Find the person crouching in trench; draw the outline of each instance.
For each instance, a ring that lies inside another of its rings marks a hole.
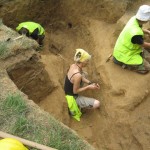
[[[38,42],[40,47],[43,46],[43,41],[45,37],[45,31],[43,27],[39,24],[34,22],[23,22],[19,24],[16,28],[16,30],[17,30],[19,34],[23,35],[27,35],[25,36],[30,37]]]
[[[145,74],[149,72],[150,70],[150,43],[146,41],[145,42],[144,35],[146,34],[150,36],[150,31],[146,29],[142,29],[143,25],[149,22],[150,20],[150,6],[148,5],[143,5],[141,6],[140,6],[135,16],[131,17],[131,18],[125,26],[118,38],[115,45],[113,55],[113,60],[115,64],[122,66],[122,68],[128,69],[136,72],[141,74]]]
[[[83,71],[82,69],[87,66],[90,59],[91,59],[91,55],[87,54],[89,53],[82,49],[76,49],[76,52],[74,58],[75,63],[71,65],[66,76],[65,81],[64,89],[66,97],[66,99],[68,103],[69,112],[76,120],[80,121],[80,118],[82,114],[80,110],[83,108],[99,108],[100,104],[100,101],[96,99],[83,96],[79,95],[80,92],[91,90],[99,90],[100,88],[99,84],[90,82],[87,78],[84,77],[82,73]],[[81,87],[82,83],[86,83],[86,86],[82,86]]]

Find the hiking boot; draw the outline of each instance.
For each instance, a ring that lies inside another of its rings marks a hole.
[[[146,74],[150,71],[146,70],[139,70],[135,72],[142,74]]]

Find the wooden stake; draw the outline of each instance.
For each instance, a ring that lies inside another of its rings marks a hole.
[[[19,141],[25,145],[31,147],[36,148],[40,150],[58,150],[53,148],[52,148],[39,144],[25,139],[15,136],[12,135],[4,132],[0,131],[0,137],[5,138],[13,138]]]
[[[24,37],[22,36],[24,35],[22,35],[18,37],[13,39],[14,41],[19,39]]]

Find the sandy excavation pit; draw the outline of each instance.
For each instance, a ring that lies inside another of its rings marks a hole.
[[[47,72],[46,72],[43,64],[37,61],[39,59],[35,57],[37,56],[33,56],[26,62],[21,62],[13,67],[7,69],[7,72],[10,78],[17,86],[19,90],[20,90],[27,95],[28,95],[29,99],[31,99],[36,103],[38,103],[44,98],[51,93],[51,92],[54,88],[53,84],[49,77]]]
[[[137,0],[133,2],[130,2],[126,0],[119,1],[107,0],[98,1],[98,0],[82,2],[78,0],[74,0],[70,2],[70,0],[60,1],[51,0],[49,1],[41,1],[37,0],[33,1],[25,0],[24,2],[15,0],[10,2],[3,3],[0,10],[0,15],[7,26],[15,29],[16,25],[20,22],[28,20],[32,20],[40,23],[45,27],[46,33],[43,50],[38,53],[34,50],[27,49],[26,51],[12,56],[1,62],[1,68],[5,68],[10,79],[16,84],[18,88],[43,109],[48,112],[60,121],[77,132],[79,136],[86,140],[98,150],[148,150],[150,146],[150,126],[149,128],[150,120],[150,102],[149,104],[150,96],[150,75],[148,74],[144,76],[122,69],[114,64],[111,59],[106,63],[107,57],[112,53],[116,38],[127,21],[136,11],[141,4],[150,4],[150,2],[146,0]],[[101,91],[84,93],[86,95],[99,99],[101,103],[101,109],[88,111],[82,116],[81,122],[77,122],[69,117],[67,110],[67,106],[63,89],[64,79],[67,70],[69,66],[73,61],[73,56],[76,48],[83,48],[89,51],[93,57],[90,64],[86,69],[89,74],[89,78],[100,83],[101,87]],[[41,14],[40,10],[44,10]]]

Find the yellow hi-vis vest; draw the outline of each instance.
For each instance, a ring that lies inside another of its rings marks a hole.
[[[115,45],[113,55],[117,60],[124,63],[124,64],[133,65],[138,65],[142,64],[143,60],[140,54],[141,54],[142,50],[141,46],[137,44],[133,44],[131,41],[132,37],[136,35],[141,35],[143,36],[144,34],[141,28],[138,23],[138,22],[134,15],[128,22],[120,34]]]
[[[72,117],[78,121],[80,121],[80,118],[82,114],[79,108],[78,107],[78,106],[74,97],[69,95],[66,95],[66,99],[68,104],[68,107]]]
[[[25,22],[21,23],[17,26],[19,27],[16,27],[17,32],[18,31],[23,27],[29,30],[29,35],[31,35],[33,31],[34,31],[37,27],[39,31],[39,35],[44,35],[45,34],[45,30],[44,29],[40,24],[33,22]]]

